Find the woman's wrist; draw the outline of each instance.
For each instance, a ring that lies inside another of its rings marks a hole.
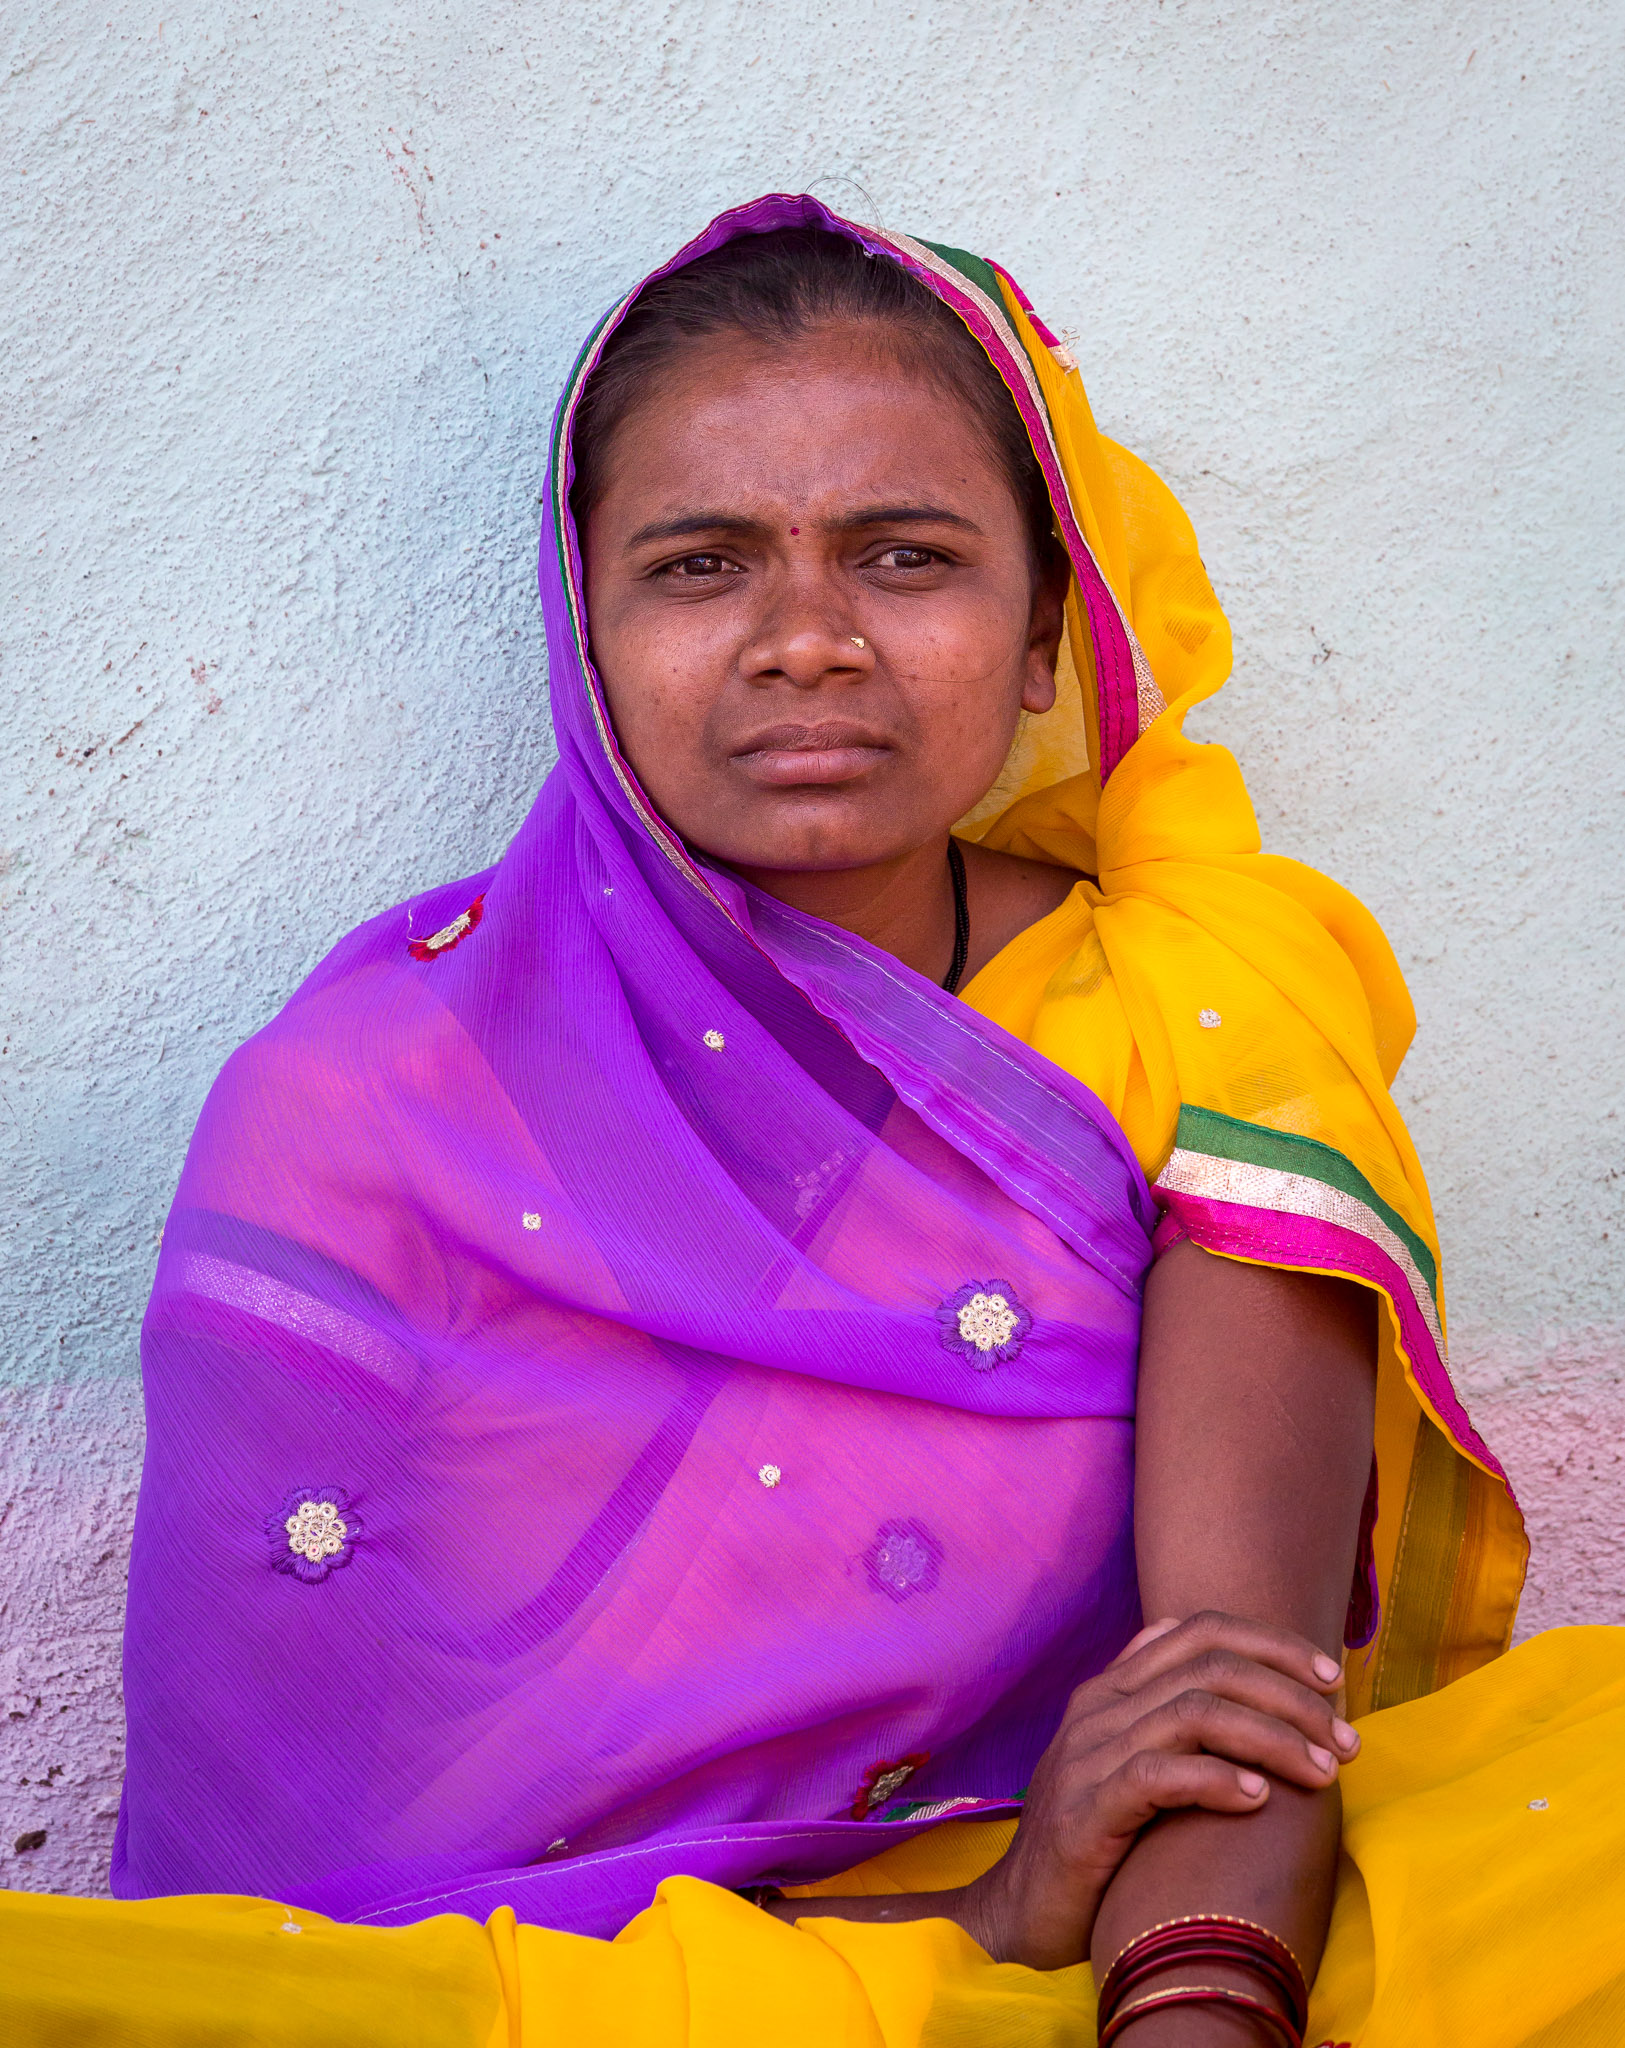
[[[1209,2005],[1183,2005],[1152,2010],[1132,2018],[1120,2034],[1114,2048],[1281,2048],[1281,2036],[1261,2018],[1232,2008]]]
[[[1132,2015],[1118,2036],[1126,2048],[1195,2048],[1229,2048],[1229,2044],[1265,2043],[1268,2048],[1280,2048],[1288,2037],[1264,2016],[1217,2000],[1200,2004],[1159,2005],[1158,1994],[1199,1986],[1234,1993],[1270,2008],[1292,2027],[1293,2018],[1279,1988],[1262,1975],[1236,1964],[1205,1963],[1191,1966],[1174,1966],[1140,1983],[1115,2009],[1120,2020],[1143,2001],[1152,2001],[1146,2011]]]

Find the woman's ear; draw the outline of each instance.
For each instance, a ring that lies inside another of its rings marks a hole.
[[[1056,696],[1055,672],[1065,617],[1065,602],[1071,579],[1071,564],[1059,540],[1052,540],[1046,556],[1035,577],[1032,611],[1028,637],[1026,673],[1021,701],[1024,711],[1043,714],[1053,707]]]

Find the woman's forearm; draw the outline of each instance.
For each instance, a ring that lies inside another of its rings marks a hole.
[[[1148,1283],[1138,1419],[1136,1525],[1142,1597],[1147,1613],[1178,1615],[1210,1605],[1296,1628],[1335,1658],[1354,1566],[1359,1509],[1371,1461],[1375,1331],[1373,1299],[1346,1283],[1235,1264],[1180,1243],[1156,1266]],[[1124,1860],[1104,1898],[1091,1941],[1097,1978],[1127,1942],[1161,1921],[1206,1911],[1255,1920],[1287,1941],[1312,1984],[1323,1946],[1335,1879],[1341,1808],[1337,1786],[1311,1793],[1271,1776],[1271,1797],[1262,1809],[1247,1815],[1171,1814],[1147,1829]],[[1131,2028],[1126,2048],[1274,2040],[1268,2028],[1192,2006],[1145,2018]],[[1191,1966],[1171,1975],[1191,1982]]]
[[[1237,1816],[1188,1811],[1167,1815],[1140,1836],[1107,1892],[1093,1931],[1092,1958],[1097,1985],[1118,1953],[1145,1929],[1188,1914],[1219,1913],[1255,1921],[1284,1938],[1298,1958],[1307,1982],[1313,1982],[1325,1936],[1335,1880],[1341,1811],[1337,1786],[1313,1793],[1272,1779],[1270,1799],[1257,1813]],[[1124,2048],[1175,2048],[1175,2043],[1276,2042],[1274,2034],[1250,2020],[1229,2018],[1212,2008],[1180,2008],[1136,2023]],[[1222,1982],[1256,1993],[1260,1986],[1243,1975],[1208,1966],[1171,1972],[1170,1979]]]

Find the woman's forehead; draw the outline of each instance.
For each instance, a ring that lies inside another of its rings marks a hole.
[[[665,495],[689,489],[695,472],[759,488],[777,483],[840,493],[885,479],[931,478],[956,496],[1006,488],[992,447],[974,409],[957,390],[903,350],[884,350],[830,327],[774,346],[737,334],[700,337],[662,368],[634,409],[624,415],[600,457],[606,495]]]

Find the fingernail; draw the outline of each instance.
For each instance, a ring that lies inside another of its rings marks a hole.
[[[1330,1682],[1340,1677],[1340,1665],[1328,1656],[1322,1654],[1315,1658],[1313,1668],[1316,1676],[1324,1682]]]
[[[1256,1798],[1265,1790],[1265,1779],[1257,1774],[1243,1771],[1238,1774],[1238,1785],[1246,1796]]]
[[[1335,1760],[1331,1752],[1313,1744],[1308,1744],[1308,1753],[1319,1769],[1323,1771],[1330,1770],[1334,1765]]]
[[[1338,1747],[1344,1750],[1351,1750],[1357,1747],[1360,1739],[1355,1729],[1343,1719],[1333,1719],[1332,1732]]]

